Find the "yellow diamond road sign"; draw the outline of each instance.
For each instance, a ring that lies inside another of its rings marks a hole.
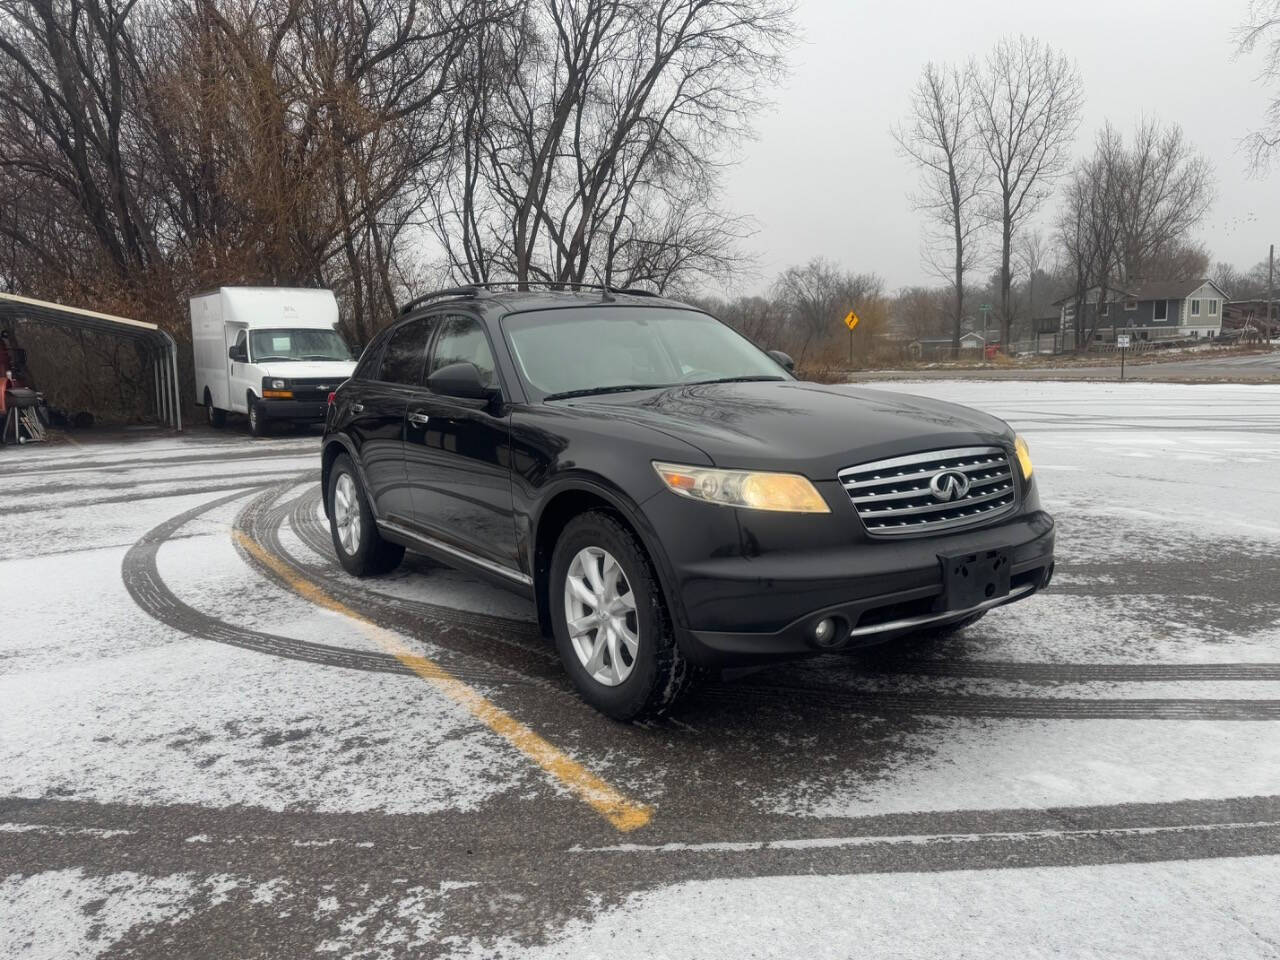
[[[854,311],[851,309],[844,319],[844,324],[852,331],[858,324],[861,321]]]

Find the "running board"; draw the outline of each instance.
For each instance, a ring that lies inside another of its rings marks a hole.
[[[391,521],[378,520],[377,525],[380,530],[385,530],[401,540],[408,541],[409,545],[418,544],[425,551],[445,554],[524,586],[531,586],[533,582],[531,577],[521,572],[480,557],[438,540],[416,532]]]

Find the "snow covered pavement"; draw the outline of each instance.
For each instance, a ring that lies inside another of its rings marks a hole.
[[[877,385],[972,404],[1007,419],[1030,439],[1043,501],[1058,521],[1058,574],[1050,592],[996,612],[953,640],[808,661],[705,684],[666,725],[639,729],[610,723],[577,702],[523,600],[418,557],[379,581],[356,583],[335,565],[319,508],[316,436],[254,441],[228,433],[0,450],[10,547],[0,567],[0,957],[638,957],[1280,956],[1280,668],[1280,386],[934,381]],[[412,663],[428,663],[650,815],[646,826],[622,834],[553,772]]]

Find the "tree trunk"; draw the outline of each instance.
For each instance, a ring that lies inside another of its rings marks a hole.
[[[1011,314],[1011,263],[1012,229],[1011,215],[1006,202],[1006,210],[1003,223],[1002,238],[1001,273],[1001,351],[1008,355],[1010,351],[1010,340],[1012,319]]]

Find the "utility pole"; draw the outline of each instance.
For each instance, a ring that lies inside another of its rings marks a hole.
[[[1273,309],[1274,289],[1274,259],[1275,245],[1271,244],[1269,248],[1268,290],[1267,309],[1267,323],[1266,328],[1268,347],[1271,345],[1272,333],[1272,325],[1274,321]]]

